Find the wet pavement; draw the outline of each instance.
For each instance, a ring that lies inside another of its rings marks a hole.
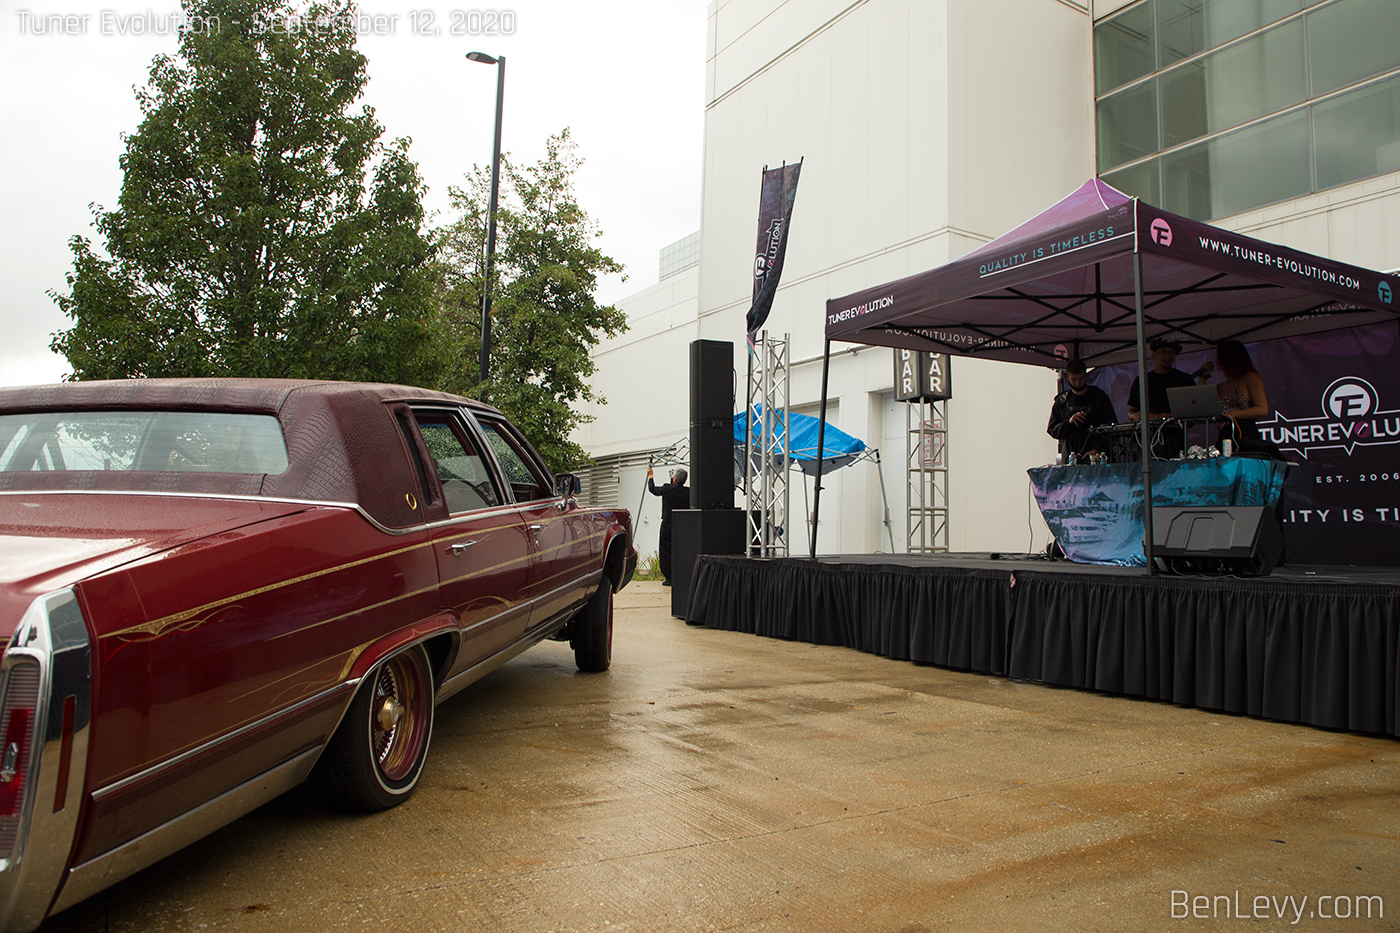
[[[850,651],[685,626],[669,614],[669,590],[641,581],[618,595],[614,667],[604,675],[577,674],[566,645],[542,644],[439,707],[426,773],[413,799],[386,814],[354,818],[329,811],[307,792],[294,792],[50,921],[42,930],[131,931],[241,930],[729,931],[1233,930],[1400,930],[1400,742],[1048,687],[894,661]]]

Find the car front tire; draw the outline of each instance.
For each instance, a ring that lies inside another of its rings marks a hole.
[[[413,646],[377,664],[362,683],[346,715],[317,765],[322,787],[337,804],[346,809],[367,812],[385,810],[400,804],[412,794],[422,772],[431,738],[434,703],[432,679],[427,655],[422,646]]]
[[[575,655],[576,665],[581,672],[604,672],[610,667],[613,631],[613,592],[611,579],[605,574],[595,592],[574,622],[574,632],[571,642]]]

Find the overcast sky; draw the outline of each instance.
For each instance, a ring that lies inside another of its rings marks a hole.
[[[472,164],[490,163],[497,68],[464,59],[473,49],[507,57],[503,148],[519,163],[538,160],[547,137],[568,125],[586,162],[577,179],[581,203],[603,230],[601,247],[627,267],[627,281],[608,280],[599,297],[612,302],[656,282],[659,249],[699,229],[706,0],[513,0],[495,7],[428,0],[402,5],[366,0],[359,47],[369,60],[366,102],[375,108],[386,140],[405,135],[429,189],[426,205],[440,223],[448,219],[447,186],[460,183]],[[121,185],[122,134],[136,131],[140,117],[133,87],[144,85],[153,56],[177,49],[178,0],[108,0],[99,5],[75,0],[0,0],[0,283],[0,386],[58,381],[70,370],[48,347],[51,335],[68,324],[46,292],[66,290],[65,275],[72,268],[68,239],[85,235],[99,247],[89,204],[114,208]]]

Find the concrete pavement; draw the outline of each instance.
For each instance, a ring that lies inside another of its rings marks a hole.
[[[1231,930],[1233,929],[1400,930],[1400,750],[1398,742],[959,673],[854,652],[684,626],[669,615],[669,590],[640,581],[618,595],[613,670],[603,675],[578,675],[566,645],[543,644],[439,707],[427,772],[414,798],[394,811],[364,818],[332,813],[304,791],[291,794],[48,922],[45,931],[330,931],[376,929],[519,931],[774,931]]]

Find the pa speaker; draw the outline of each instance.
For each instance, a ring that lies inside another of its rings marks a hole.
[[[716,418],[733,418],[734,380],[733,341],[695,340],[690,343],[690,422],[694,423]]]
[[[1162,568],[1175,572],[1260,576],[1270,574],[1284,552],[1282,530],[1272,509],[1262,506],[1201,506],[1197,507],[1154,507],[1152,511],[1154,556]]]
[[[690,344],[691,383],[690,464],[691,506],[700,509],[733,507],[734,499],[734,452],[733,427],[734,387],[733,343],[726,341],[698,340]]]
[[[692,580],[696,558],[702,554],[741,555],[745,553],[745,511],[737,508],[700,510],[673,510],[671,596],[673,617],[686,618]]]
[[[693,423],[690,428],[690,449],[691,471],[690,475],[691,507],[707,509],[734,507],[735,464],[732,416],[727,419],[716,419],[710,422]]]

